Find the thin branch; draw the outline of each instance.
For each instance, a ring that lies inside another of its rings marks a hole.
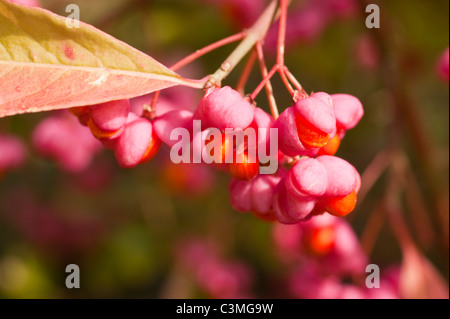
[[[282,65],[279,66],[278,72],[285,86],[293,98],[295,95],[295,91],[291,85],[285,74],[282,69],[283,69],[284,66]]]
[[[184,86],[198,89],[202,89],[207,81],[209,77],[203,77],[205,78],[199,80],[189,79],[184,78],[183,80],[184,82]],[[151,104],[152,105],[144,105],[144,116],[150,114],[150,115],[154,113],[155,111],[156,105],[159,98],[160,94],[161,91],[155,91],[154,94]]]
[[[252,70],[256,61],[257,55],[256,51],[253,51],[248,60],[236,86],[236,91],[237,91],[242,95],[244,95],[245,91],[245,87],[247,83],[250,76]]]
[[[275,65],[270,71],[263,79],[250,96],[250,99],[253,101],[260,92],[265,86],[268,81],[272,78],[274,74],[278,71],[279,67],[278,65]]]
[[[272,22],[277,6],[277,0],[272,0],[260,17],[251,28],[246,31],[221,40],[195,52],[177,63],[170,68],[175,71],[190,62],[191,62],[200,56],[226,44],[242,39],[242,41],[222,64],[220,68],[213,74],[208,77],[201,80],[192,80],[186,79],[186,86],[197,88],[207,88],[219,86],[221,82],[234,68],[251,49],[256,43],[264,38]],[[144,110],[144,114],[147,112],[154,112],[160,92],[155,92],[151,106],[146,110]]]
[[[275,120],[279,117],[279,113],[276,102],[273,92],[273,88],[271,84],[270,80],[267,80],[265,87],[269,105],[271,112],[271,113]],[[263,50],[261,42],[257,42],[256,46],[256,50],[260,67],[261,73],[263,79],[267,77],[268,75],[267,67],[265,63]]]
[[[283,67],[283,73],[286,75],[289,80],[295,87],[298,91],[304,91],[302,86],[292,73],[289,71],[287,67]]]
[[[244,31],[239,33],[220,40],[205,47],[196,51],[179,61],[177,63],[170,67],[171,70],[176,71],[195,60],[204,55],[216,49],[231,43],[241,40],[246,36],[246,32]]]
[[[284,65],[285,43],[286,30],[287,16],[287,9],[289,2],[286,0],[280,0],[280,12],[279,29],[277,47],[277,64],[280,65]]]

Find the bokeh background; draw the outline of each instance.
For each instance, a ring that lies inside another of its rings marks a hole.
[[[49,117],[62,116],[60,112],[21,115],[0,119],[0,136],[14,136],[22,141],[26,155],[20,166],[0,173],[0,297],[7,298],[134,298],[215,298],[227,296],[223,291],[237,289],[236,297],[298,298],[291,288],[291,276],[301,262],[286,262],[281,256],[273,235],[274,225],[249,214],[236,213],[229,204],[228,175],[212,168],[173,165],[164,146],[153,161],[128,170],[119,168],[111,151],[93,146],[81,161],[72,165],[65,159],[56,160],[42,155],[33,141],[37,126]],[[448,58],[446,80],[439,72],[439,59],[449,45],[449,2],[444,0],[369,1],[379,5],[381,12],[381,29],[371,30],[365,27],[365,1],[293,0],[290,9],[286,64],[308,92],[348,93],[357,96],[363,102],[365,114],[358,126],[347,134],[337,154],[354,165],[363,176],[363,192],[356,210],[347,217],[371,263],[379,265],[381,270],[408,262],[419,278],[427,275],[414,258],[406,258],[399,242],[397,214],[405,224],[421,257],[427,258],[443,277],[441,283],[448,284],[449,109]],[[197,49],[248,27],[265,5],[265,1],[140,0],[41,0],[43,7],[64,16],[66,4],[77,3],[81,10],[81,20],[91,24],[168,65]],[[179,72],[183,77],[200,78],[215,71],[234,47],[229,45],[205,56]],[[188,89],[167,91],[162,99],[168,108],[179,107],[194,110],[202,92]],[[85,142],[75,125],[59,137],[67,145],[68,159]],[[65,286],[65,266],[72,263],[79,265],[81,270],[81,288],[69,290]],[[290,105],[289,93],[276,78],[273,83],[280,111]],[[212,273],[199,274],[199,266],[189,261],[193,256],[215,261]],[[265,47],[267,64],[274,63],[273,35],[269,34]],[[245,92],[250,93],[260,81],[259,71],[254,68]],[[245,63],[241,63],[223,84],[235,85]],[[257,98],[258,106],[269,111],[264,92]],[[396,204],[393,213],[389,202],[393,197]]]

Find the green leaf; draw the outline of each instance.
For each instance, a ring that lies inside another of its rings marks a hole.
[[[149,56],[87,24],[80,22],[79,28],[69,28],[66,24],[66,18],[40,8],[31,8],[0,0],[0,117],[22,113],[43,111],[95,104],[113,100],[131,98],[176,85],[195,86]]]

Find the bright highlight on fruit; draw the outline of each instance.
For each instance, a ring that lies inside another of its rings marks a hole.
[[[231,161],[232,161],[231,155],[232,157],[234,153],[234,143],[232,137],[231,138],[227,135],[223,133],[224,134],[221,134],[222,143],[219,151],[217,153],[215,147],[211,148],[210,153],[208,154],[213,162],[216,163],[221,164],[230,162]],[[205,145],[209,145],[211,143],[215,143],[214,139],[214,135],[212,135],[209,139],[205,141]],[[231,158],[227,158],[227,156],[229,157]]]
[[[329,138],[329,134],[323,132],[314,126],[301,115],[297,114],[296,119],[297,130],[300,141],[305,145],[311,148],[318,148],[323,146],[327,143]]]
[[[231,175],[237,179],[244,180],[250,180],[258,175],[260,165],[256,158],[252,157],[248,152],[239,153],[235,152],[235,158],[233,162],[229,166],[229,170]]]
[[[353,211],[356,205],[357,201],[357,196],[356,191],[354,191],[348,195],[340,197],[329,198],[322,200],[321,204],[326,211],[331,214],[338,217],[343,217],[347,215]]]

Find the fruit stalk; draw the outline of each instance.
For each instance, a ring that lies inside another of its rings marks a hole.
[[[271,113],[275,120],[278,118],[279,114],[275,98],[274,98],[272,85],[270,81],[271,80],[267,80],[266,85],[265,83],[266,92],[268,99],[269,105],[271,112]],[[265,78],[268,76],[268,73],[266,65],[264,61],[264,57],[262,45],[259,41],[256,45],[256,50],[258,57],[262,77]]]
[[[206,89],[214,87],[219,87],[223,79],[225,79],[231,72],[234,68],[254,46],[259,41],[263,40],[273,20],[277,5],[277,0],[272,0],[260,17],[250,29],[248,29],[246,37],[242,41],[223,63],[219,69],[213,74],[209,78],[204,87]]]

